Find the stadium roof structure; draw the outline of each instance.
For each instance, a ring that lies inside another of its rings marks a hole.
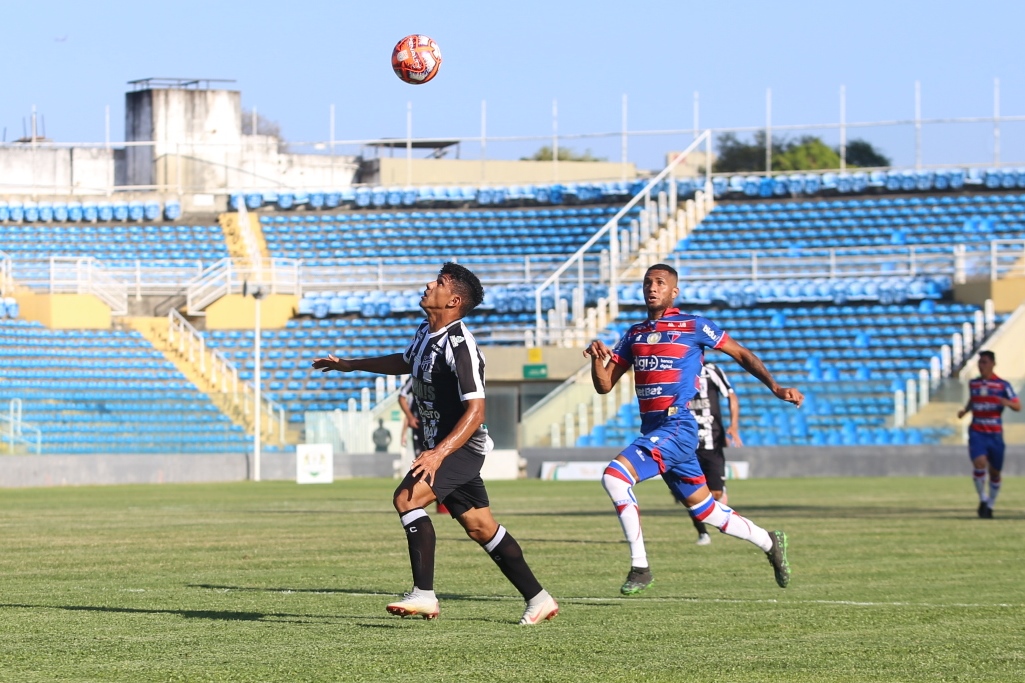
[[[160,89],[186,89],[209,90],[212,83],[235,83],[235,79],[197,78],[157,77],[152,77],[128,81],[133,90]]]
[[[432,149],[431,158],[443,158],[451,147],[456,147],[455,158],[460,158],[460,140],[452,140],[429,139],[414,140],[410,141],[404,138],[387,138],[365,143],[366,147],[375,148],[375,151],[383,148],[391,150],[392,157],[395,149],[404,149],[408,146],[413,149]]]

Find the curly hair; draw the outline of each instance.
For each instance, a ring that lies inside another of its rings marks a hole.
[[[451,262],[445,262],[440,271],[440,275],[448,275],[453,291],[460,296],[463,302],[460,314],[464,316],[482,303],[484,298],[484,289],[479,279],[473,272],[461,265]]]

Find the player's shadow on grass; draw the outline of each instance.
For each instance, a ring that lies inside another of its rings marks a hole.
[[[198,610],[142,608],[72,605],[41,605],[10,603],[0,603],[0,608],[33,609],[48,609],[78,612],[94,612],[119,614],[164,615],[179,616],[186,619],[204,619],[218,621],[262,622],[305,625],[342,620],[366,620],[368,615],[351,615],[347,616],[331,615],[308,615],[274,612],[232,611],[228,610]],[[387,616],[380,619],[386,620]]]
[[[393,598],[400,596],[393,592],[370,588],[359,589],[349,588],[298,588],[239,586],[208,584],[187,584],[187,588],[196,588],[221,591],[258,592],[285,594],[289,593],[308,594],[325,594],[348,595],[363,597],[372,597]],[[437,596],[439,600],[488,602],[493,601],[518,601],[522,599],[517,596],[490,596],[472,595],[438,592]]]

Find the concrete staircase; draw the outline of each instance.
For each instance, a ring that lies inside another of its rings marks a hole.
[[[243,427],[248,434],[252,434],[255,426],[254,395],[252,386],[238,379],[219,354],[206,348],[199,337],[200,342],[186,338],[180,333],[172,334],[170,319],[165,317],[139,317],[127,319],[127,323],[141,334],[172,363],[233,422]],[[264,405],[261,421],[261,429],[264,443],[295,444],[301,441],[299,430],[284,423]]]
[[[218,222],[222,229],[232,261],[239,267],[247,267],[251,265],[252,257],[251,250],[255,250],[259,258],[269,258],[266,242],[258,216],[242,211],[222,213],[218,217]],[[245,234],[248,223],[249,235]]]

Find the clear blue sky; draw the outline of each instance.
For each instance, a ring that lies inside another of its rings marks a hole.
[[[327,140],[329,104],[337,104],[336,137],[352,139],[405,136],[406,101],[414,102],[414,136],[478,136],[481,101],[488,100],[488,135],[550,134],[552,98],[558,98],[560,132],[619,131],[622,93],[628,94],[630,129],[690,128],[693,91],[701,92],[701,126],[727,127],[763,124],[766,87],[772,87],[775,124],[837,121],[839,85],[847,85],[848,121],[905,118],[913,116],[913,82],[922,81],[924,117],[991,115],[993,78],[1001,78],[1003,114],[1025,114],[1025,73],[1022,49],[1025,2],[870,0],[840,2],[662,1],[644,3],[562,0],[510,2],[232,2],[181,0],[170,2],[37,2],[6,3],[0,125],[7,128],[7,141],[19,136],[33,103],[45,117],[47,135],[59,141],[101,141],[104,134],[104,105],[111,105],[113,141],[123,140],[125,81],[152,76],[236,78],[244,104],[279,122],[289,140]],[[429,34],[439,42],[445,60],[437,80],[423,86],[405,86],[390,72],[389,51],[400,37],[413,32]],[[992,151],[992,126],[982,124],[955,128],[925,128],[925,163],[987,161]],[[913,131],[909,128],[859,132],[903,164],[913,162]],[[687,143],[683,137],[631,141],[631,159],[646,168],[660,168],[664,152]],[[1003,128],[1003,159],[1025,162],[1025,122]],[[572,143],[618,160],[620,141]],[[540,145],[489,145],[489,156],[515,157]],[[466,145],[463,155],[476,158],[477,145]]]

